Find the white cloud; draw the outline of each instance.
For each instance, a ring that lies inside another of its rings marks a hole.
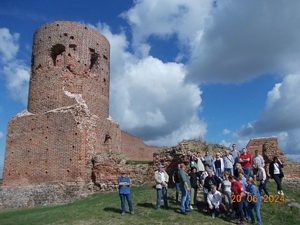
[[[2,64],[0,64],[1,68],[0,67],[0,71],[4,76],[6,81],[6,85],[12,98],[16,100],[20,101],[25,105],[27,105],[28,94],[29,74],[29,67],[25,65],[23,61],[17,59],[16,56],[19,48],[18,44],[19,34],[11,34],[7,28],[2,28],[0,31],[0,55]]]
[[[191,46],[191,59],[189,69],[188,79],[197,82],[242,82],[267,73],[271,74],[276,73],[293,73],[299,70],[300,46],[300,30],[294,28],[298,26],[298,22],[300,18],[300,2],[272,1],[236,1],[226,0],[224,1],[218,1],[218,6],[212,10],[202,30]]]
[[[99,22],[95,28],[107,37],[111,45],[111,74],[110,97],[110,115],[120,124],[121,129],[140,137],[149,144],[158,145],[167,145],[176,144],[183,139],[203,137],[206,132],[206,124],[198,118],[197,114],[200,110],[201,98],[201,92],[197,85],[184,83],[186,72],[184,65],[179,63],[164,63],[160,60],[146,54],[142,55],[128,52],[128,48],[129,44],[124,33],[116,34],[112,34],[108,26]]]
[[[174,35],[176,35],[179,41],[178,42],[182,50],[190,45],[197,35],[199,30],[201,30],[205,23],[206,18],[209,14],[212,7],[212,1],[202,0],[201,1],[197,0],[168,0],[164,1],[154,0],[143,0],[138,2],[135,6],[126,12],[122,14],[122,17],[128,20],[128,22],[131,26],[133,33],[133,44],[137,52],[144,56],[148,55],[150,45],[146,43],[147,39],[151,36],[161,39],[167,39]]]
[[[9,91],[13,99],[21,101],[25,106],[27,105],[28,95],[28,89],[30,73],[29,72],[30,69],[21,62],[16,60],[17,61],[11,62],[6,64],[3,69],[3,73],[5,74],[7,83],[7,88]]]
[[[243,125],[239,132],[240,136],[256,135],[265,133],[278,132],[284,132],[299,128],[300,126],[300,119],[299,115],[300,107],[300,96],[298,92],[300,81],[300,75],[296,74],[285,76],[281,84],[276,84],[274,88],[268,93],[268,96],[265,109],[259,114],[259,119],[253,122],[249,123],[247,127]]]
[[[231,132],[229,129],[225,128],[222,133],[222,134],[227,135],[225,134],[230,134]]]
[[[0,28],[0,58],[3,63],[4,63],[14,58],[15,57],[19,47],[18,44],[19,34],[17,33],[11,34],[7,28]]]
[[[229,142],[225,142],[227,141],[223,140],[218,144],[223,145],[230,148],[231,147],[231,143]]]

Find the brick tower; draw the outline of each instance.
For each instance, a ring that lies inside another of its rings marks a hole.
[[[121,132],[118,124],[109,118],[110,46],[108,40],[94,29],[78,23],[66,21],[56,21],[43,25],[35,31],[33,42],[28,107],[9,121],[7,134],[3,181],[3,186],[47,185],[52,184],[88,184],[91,180],[91,171],[93,155],[106,152],[121,152]]]

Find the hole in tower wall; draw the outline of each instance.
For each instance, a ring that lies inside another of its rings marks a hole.
[[[95,51],[95,50],[90,48],[90,52],[91,56],[90,61],[90,68],[91,70],[97,61],[99,56]]]
[[[54,66],[56,66],[56,62],[57,56],[62,54],[65,50],[65,46],[64,46],[60,44],[55,44],[57,45],[52,46],[51,51],[51,57],[53,61]]]
[[[106,55],[103,55],[103,58],[107,60],[108,59]]]
[[[69,48],[74,50],[75,52],[76,48],[76,45],[74,44],[69,44]]]
[[[70,39],[73,40],[74,40],[74,36],[70,36]]]
[[[66,33],[64,33],[64,36],[68,36],[68,34]]]

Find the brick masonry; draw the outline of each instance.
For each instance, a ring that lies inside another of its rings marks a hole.
[[[141,139],[122,131],[116,121],[109,117],[110,52],[110,44],[104,36],[95,30],[84,25],[68,21],[56,21],[45,24],[35,31],[33,41],[29,92],[27,109],[9,120],[8,125],[2,188],[0,195],[0,205],[2,197],[14,193],[9,191],[9,187],[19,187],[20,193],[27,193],[35,186],[44,187],[39,190],[49,190],[48,186],[63,185],[76,185],[80,187],[90,185],[93,181],[94,165],[92,159],[98,155],[110,153],[123,154],[134,160],[151,160],[156,147],[145,145]],[[102,179],[101,184],[110,183],[109,179]],[[30,193],[41,193],[34,191]]]

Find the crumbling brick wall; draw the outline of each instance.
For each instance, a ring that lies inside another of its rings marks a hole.
[[[143,160],[147,161],[147,160],[151,161],[153,158],[153,153],[158,151],[158,147],[146,145],[141,139],[126,132],[122,131],[121,133],[121,137],[122,143],[121,142],[122,148],[122,153],[127,154],[129,158],[133,159],[134,160]]]
[[[255,150],[258,150],[260,155],[264,154],[263,153],[263,145],[267,142],[275,142],[277,146],[278,144],[278,142],[277,137],[266,137],[262,138],[254,138],[250,139],[246,147],[248,151],[252,156],[255,155]]]
[[[61,184],[89,184],[92,180],[94,167],[92,159],[97,155],[108,153],[124,153],[133,160],[151,160],[153,152],[157,151],[156,147],[145,145],[141,139],[121,131],[119,126],[109,115],[110,47],[108,40],[95,30],[82,24],[66,21],[55,21],[44,25],[37,29],[34,35],[32,52],[31,71],[28,102],[28,107],[9,121],[8,126],[3,181],[3,186],[15,186]],[[101,179],[101,183],[110,182],[110,178],[106,176],[107,180]],[[97,164],[99,174],[101,165]]]
[[[109,66],[110,48],[109,43],[104,36],[91,28],[77,23],[65,21],[56,21],[44,25],[37,29],[34,35],[32,55],[30,83],[28,103],[27,109],[10,120],[8,126],[3,181],[3,186],[12,186],[65,183],[87,183],[91,181],[92,158],[94,154],[109,152],[121,152],[121,133],[119,125],[109,117]]]

